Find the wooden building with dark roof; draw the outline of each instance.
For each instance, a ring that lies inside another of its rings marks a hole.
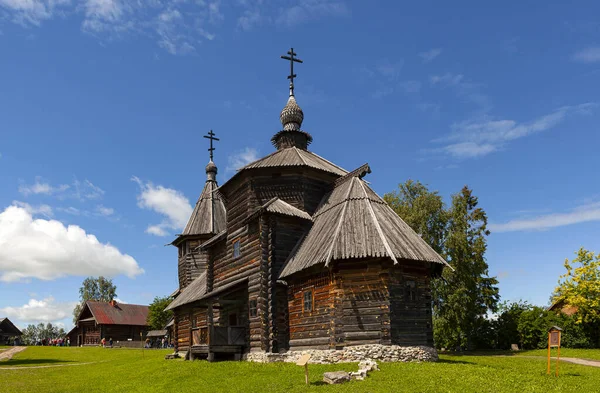
[[[121,346],[128,342],[139,342],[148,330],[148,326],[147,319],[149,311],[149,306],[120,303],[113,301],[109,302],[91,301],[86,302],[77,319],[75,326],[68,334],[71,344],[79,346],[84,345],[99,345],[103,337],[108,341],[111,337],[115,344],[118,340]]]
[[[13,345],[15,342],[15,338],[18,342],[22,336],[22,332],[7,318],[0,318],[0,345]]]
[[[448,264],[385,203],[362,178],[372,171],[366,163],[350,172],[308,150],[313,136],[300,129],[304,115],[295,98],[292,72],[289,98],[279,117],[283,127],[271,140],[277,151],[243,167],[223,185],[217,188],[216,177],[217,169],[212,160],[213,135],[211,131],[211,160],[206,168],[207,180],[198,203],[183,234],[172,243],[179,248],[179,288],[173,301],[167,308],[174,311],[174,342],[178,351],[187,352],[191,357],[207,355],[209,359],[229,352],[237,357],[249,352],[276,353],[291,349],[337,349],[352,345],[365,344],[433,345],[430,280]],[[212,209],[198,208],[198,204],[209,202]]]

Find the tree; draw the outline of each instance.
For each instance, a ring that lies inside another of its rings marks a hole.
[[[495,322],[496,338],[496,348],[505,350],[511,348],[511,344],[519,344],[519,348],[523,348],[523,341],[520,334],[519,328],[519,324],[521,317],[524,313],[533,309],[532,305],[525,301],[518,301],[514,302],[504,302],[499,305],[499,314]]]
[[[418,181],[409,180],[398,185],[398,190],[384,195],[384,199],[397,214],[438,253],[443,256],[445,252],[444,244],[447,236],[448,213],[445,208],[442,198],[436,191],[432,192],[424,185]]]
[[[448,217],[448,233],[444,244],[447,258],[454,271],[445,268],[442,278],[445,284],[435,286],[433,300],[434,318],[434,334],[439,345],[451,348],[471,349],[473,336],[484,320],[488,311],[496,312],[499,299],[498,280],[494,277],[489,277],[485,254],[487,247],[486,236],[490,235],[487,229],[487,216],[484,210],[478,207],[478,198],[473,195],[472,191],[465,185],[460,193],[453,195]]]
[[[112,301],[117,296],[116,291],[116,287],[111,280],[101,276],[97,278],[89,277],[84,280],[79,290],[80,296],[80,303],[75,306],[73,313],[73,322],[76,323],[78,317],[86,301],[93,300],[107,302]]]
[[[564,264],[566,271],[565,275],[560,276],[559,283],[554,292],[553,297],[554,302],[561,301],[571,306],[577,307],[577,311],[575,315],[576,321],[580,323],[595,324],[600,322],[600,253],[595,254],[581,247],[577,253],[577,257],[570,262],[567,258]]]
[[[154,330],[160,330],[164,329],[166,325],[173,316],[172,310],[166,311],[164,310],[172,301],[170,297],[166,296],[164,297],[155,297],[151,305],[150,303],[147,324]]]

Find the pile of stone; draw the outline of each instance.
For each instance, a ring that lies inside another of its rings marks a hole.
[[[369,359],[360,362],[358,366],[359,370],[355,372],[347,372],[343,371],[329,372],[324,373],[323,381],[329,384],[338,384],[346,382],[351,380],[351,378],[358,380],[364,380],[367,376],[370,371],[379,370],[379,368],[376,362]]]
[[[370,344],[371,345],[348,346],[341,350],[318,350],[290,351],[278,354],[256,353],[248,353],[247,360],[251,361],[268,363],[269,362],[296,362],[304,354],[311,354],[311,363],[316,364],[330,364],[356,362],[370,359],[385,362],[438,361],[438,355],[435,348],[423,346],[415,346],[407,347],[392,345]]]

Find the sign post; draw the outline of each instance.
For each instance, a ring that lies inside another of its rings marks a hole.
[[[560,350],[561,334],[562,328],[554,326],[549,329],[548,336],[548,346],[547,373],[549,376],[551,369],[551,347],[557,347],[557,358],[555,376],[557,377],[559,373]]]
[[[300,366],[304,366],[305,370],[305,381],[307,385],[309,384],[308,367],[308,362],[311,357],[311,355],[309,354],[305,354],[301,356],[301,358],[297,361],[296,365]]]

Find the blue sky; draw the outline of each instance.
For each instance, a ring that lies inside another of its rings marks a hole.
[[[303,128],[314,136],[312,150],[350,171],[367,161],[374,172],[367,178],[380,196],[407,179],[418,179],[448,198],[465,184],[472,188],[489,216],[492,231],[487,256],[491,274],[499,276],[502,299],[546,304],[563,268],[563,262],[581,246],[600,252],[600,184],[598,175],[600,55],[600,6],[594,2],[580,2],[576,8],[557,3],[484,5],[480,2],[402,4],[390,1],[239,1],[0,0],[0,185],[0,316],[8,316],[20,325],[44,320],[71,325],[71,310],[84,276],[103,274],[113,276],[122,302],[148,304],[155,295],[167,295],[177,287],[176,250],[166,246],[182,228],[203,186],[208,155],[202,135],[212,128],[220,138],[215,155],[221,184],[243,163],[272,152],[270,137],[280,129],[278,114],[286,102],[288,65],[278,58],[293,46],[304,64],[297,66],[296,97],[305,114]]]

